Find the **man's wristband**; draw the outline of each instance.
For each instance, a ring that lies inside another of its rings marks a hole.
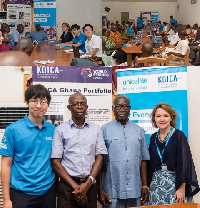
[[[149,190],[149,187],[147,186],[142,186],[142,188],[144,188],[148,190]]]

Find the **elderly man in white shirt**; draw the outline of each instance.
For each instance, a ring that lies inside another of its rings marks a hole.
[[[97,36],[92,33],[94,33],[93,30],[93,26],[89,24],[85,24],[84,28],[83,26],[83,31],[87,38],[87,41],[86,39],[85,44],[86,54],[92,56],[102,57],[102,40],[100,36]]]
[[[169,48],[167,47],[162,53],[162,57],[166,58],[165,57],[172,54],[183,58],[186,55],[189,48],[189,42],[186,38],[186,34],[185,30],[179,30],[178,34],[180,39],[176,47],[174,48]]]

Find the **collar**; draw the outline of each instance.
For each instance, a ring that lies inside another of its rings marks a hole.
[[[122,126],[126,126],[124,125],[123,125],[115,119],[114,118],[114,121],[117,125]],[[127,125],[131,122],[128,118],[128,122],[127,120],[126,125]]]
[[[69,122],[70,127],[77,127],[78,128],[72,119],[70,119]],[[84,124],[81,126],[83,127],[87,126],[85,127],[90,127],[90,126],[89,122],[85,120]]]
[[[29,118],[27,113],[24,118],[26,124],[29,128],[33,128],[38,127],[38,125],[34,124]],[[46,128],[47,127],[47,123],[45,119],[43,117],[43,123],[42,128]]]

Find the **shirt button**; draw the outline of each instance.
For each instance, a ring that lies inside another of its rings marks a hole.
[[[125,184],[128,185],[128,183]]]
[[[127,161],[128,163],[128,160]]]
[[[126,149],[127,151],[127,148]]]
[[[127,173],[128,175],[128,172]]]
[[[86,158],[83,157],[82,159],[84,160]]]

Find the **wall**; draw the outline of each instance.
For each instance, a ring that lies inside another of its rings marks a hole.
[[[175,18],[176,2],[122,2],[109,2],[103,1],[102,4],[102,10],[107,16],[109,21],[114,22],[118,21],[121,22],[121,13],[119,12],[129,12],[129,18],[131,19],[135,19],[135,24],[137,19],[137,18],[140,14],[140,11],[146,11],[159,12],[159,19],[162,23],[164,21],[169,22],[170,20],[170,15],[173,15]],[[104,8],[106,7],[108,7],[110,8],[110,12],[105,12]]]
[[[94,26],[94,29],[97,34],[101,34],[101,26],[102,22],[101,11],[102,6],[101,5],[101,0],[66,0],[57,0],[57,29],[58,37],[60,37],[62,33],[61,26],[63,22],[66,22],[70,24],[70,26],[73,24],[77,24],[81,26],[81,29],[85,24],[89,23]]]
[[[188,101],[189,123],[189,142],[195,165],[198,179],[200,185],[200,153],[199,149],[200,145],[199,126],[200,122],[200,97],[198,93],[200,88],[199,78],[200,76],[200,67],[195,67],[191,66],[193,67],[188,67]],[[24,74],[30,74],[30,68],[25,68],[25,70],[22,74],[19,67],[6,67],[0,66],[0,87],[5,90],[0,90],[0,103],[23,103],[23,96],[24,92],[23,85],[23,80]],[[194,198],[196,203],[200,203],[200,193]],[[0,139],[2,138],[2,134],[0,131]]]
[[[191,4],[191,0],[180,0],[176,3],[179,4],[179,11],[176,11],[176,17],[178,22],[182,24],[190,24],[191,26],[196,23],[200,23],[200,2],[198,1],[197,3],[193,4]],[[200,24],[199,25],[200,27]]]

